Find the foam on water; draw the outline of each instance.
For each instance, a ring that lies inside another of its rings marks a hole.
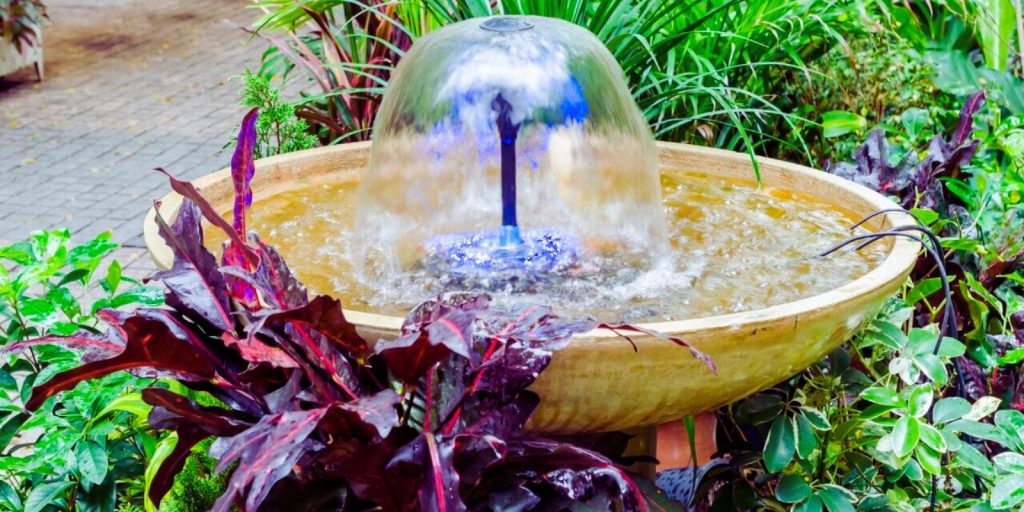
[[[277,246],[301,279],[316,293],[329,293],[341,298],[346,307],[400,316],[424,299],[443,292],[473,289],[491,294],[499,306],[527,302],[552,304],[563,315],[593,315],[603,320],[655,321],[691,318],[756,309],[800,299],[833,289],[866,273],[885,255],[885,244],[873,244],[859,253],[843,251],[826,259],[813,259],[814,255],[849,235],[853,215],[814,197],[790,190],[767,187],[759,189],[750,182],[712,178],[697,174],[677,174],[662,176],[663,207],[671,249],[663,256],[644,261],[634,259],[643,255],[615,253],[615,246],[602,246],[599,240],[580,238],[577,246],[595,255],[582,262],[556,258],[544,261],[540,267],[559,268],[555,278],[537,280],[525,287],[502,274],[470,273],[459,276],[428,264],[429,244],[419,246],[412,259],[421,262],[399,271],[382,257],[368,257],[369,265],[355,265],[355,247],[361,235],[355,229],[356,187],[351,183],[325,183],[255,201],[249,226],[265,236],[265,240]]]

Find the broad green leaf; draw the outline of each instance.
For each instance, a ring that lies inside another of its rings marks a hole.
[[[806,499],[811,493],[811,488],[801,476],[797,474],[788,474],[781,477],[776,488],[776,498],[783,503],[797,503]]]
[[[7,419],[0,428],[0,452],[5,452],[8,445],[17,434],[22,426],[31,416],[28,412],[18,412]]]
[[[108,468],[108,459],[105,445],[94,439],[89,439],[83,438],[76,444],[75,453],[79,470],[83,478],[96,485],[102,484],[106,476]]]
[[[943,337],[937,356],[948,358],[955,358],[964,355],[966,351],[966,346],[957,339],[949,337]]]
[[[852,504],[853,499],[848,491],[838,486],[826,484],[816,494],[822,501],[829,512],[856,512]]]
[[[817,495],[813,495],[805,501],[797,505],[793,508],[793,512],[823,512],[823,502]]]
[[[940,290],[942,286],[940,278],[935,277],[922,280],[915,284],[913,288],[907,293],[906,300],[908,304],[914,304]],[[934,216],[934,213],[929,210],[924,210],[932,213]]]
[[[869,420],[877,418],[893,410],[895,406],[875,404],[869,406],[862,411],[858,417],[862,420]]]
[[[960,419],[950,423],[945,427],[951,431],[966,434],[973,437],[1006,445],[1010,442],[1003,430],[993,425],[965,419]]]
[[[907,397],[907,404],[908,412],[913,416],[917,418],[923,417],[928,411],[931,406],[933,398],[933,392],[930,386],[926,385],[920,385],[905,389],[904,393]]]
[[[992,479],[995,475],[995,470],[992,462],[982,453],[968,443],[963,443],[956,452],[955,460],[966,468],[975,472],[987,479]]]
[[[997,479],[996,483],[991,492],[990,502],[992,506],[998,509],[1007,509],[1015,506],[1024,500],[1024,475],[1013,474]]]
[[[979,421],[996,411],[997,411],[1002,401],[996,397],[988,396],[982,396],[971,406],[971,410],[962,417],[966,420]]]
[[[113,260],[108,267],[106,276],[102,282],[101,285],[109,296],[115,294],[121,281],[122,271],[121,265],[117,260]]]
[[[147,512],[157,512],[157,508],[150,499],[150,489],[152,481],[160,467],[166,459],[173,451],[178,441],[177,433],[171,433],[158,444],[145,470],[144,477],[144,507]]]
[[[1024,474],[1024,455],[1013,452],[1004,452],[994,456],[992,460],[995,466],[1000,469],[1008,472]]]
[[[17,390],[17,383],[11,373],[4,369],[0,369],[0,389],[13,390]]]
[[[40,512],[49,505],[56,501],[65,491],[74,485],[74,482],[63,480],[42,483],[34,487],[25,501],[25,507],[24,512]]]
[[[894,350],[900,350],[907,342],[906,334],[899,326],[889,322],[883,321],[876,321],[871,325],[875,334],[875,338],[881,343]]]
[[[997,358],[997,361],[1000,366],[1015,365],[1024,360],[1024,347],[1008,350],[1005,354]]]
[[[1014,409],[1008,409],[995,412],[994,423],[1005,432],[1007,437],[1015,444],[1009,448],[1019,449],[1024,447],[1024,414]]]
[[[825,431],[829,430],[831,426],[825,414],[820,410],[809,407],[801,407],[801,410],[809,422],[816,430]]]
[[[18,306],[18,310],[21,316],[28,322],[41,327],[46,328],[58,320],[58,314],[55,306],[49,302],[45,300],[34,298],[25,298]]]
[[[860,395],[863,399],[876,404],[893,407],[902,405],[899,395],[894,391],[888,388],[882,387],[872,387],[864,390]]]
[[[940,431],[926,423],[920,423],[920,440],[925,444],[929,446],[933,449],[939,452],[944,452],[947,448],[946,442]]]
[[[922,223],[926,225],[930,225],[940,219],[940,216],[933,210],[925,208],[914,208],[910,210],[911,214],[915,217]],[[938,291],[941,287],[941,282],[939,278],[929,278],[918,283],[918,285],[928,281],[932,281],[940,284],[933,291]],[[907,302],[913,304],[914,302],[908,300]],[[925,297],[931,293],[920,296]],[[929,285],[930,287],[935,285]]]
[[[799,413],[793,418],[796,424],[797,444],[797,452],[802,459],[809,458],[817,446],[818,441],[813,427],[803,413]]]
[[[944,386],[948,381],[948,371],[944,363],[936,356],[930,353],[917,354],[914,359],[917,366],[930,380],[940,386]]]
[[[971,411],[971,404],[965,399],[958,397],[951,397],[949,398],[944,398],[936,402],[933,411],[933,422],[937,424],[945,423],[962,417],[966,414]]]
[[[87,431],[94,423],[112,413],[120,411],[128,412],[142,418],[146,418],[153,407],[142,400],[141,393],[137,392],[133,393],[129,393],[119,396],[108,404],[102,411],[94,416],[89,422],[86,427]]]
[[[921,134],[927,125],[930,118],[929,112],[923,108],[915,108],[906,109],[901,116],[901,121],[904,129],[911,140],[916,140]],[[928,221],[924,224],[930,224]]]
[[[908,456],[918,444],[919,436],[919,422],[915,417],[905,416],[899,419],[893,427],[892,436],[893,451],[898,457],[902,458]]]
[[[848,111],[834,110],[822,114],[823,137],[828,138],[838,137],[853,132],[859,132],[865,129],[867,125],[867,120],[863,117]]]
[[[986,66],[997,71],[1006,71],[1010,48],[1014,43],[1016,12],[1012,0],[977,0],[975,4],[980,12],[974,18],[980,38],[981,47]]]
[[[795,426],[791,418],[781,414],[772,422],[765,445],[764,456],[766,469],[770,472],[778,472],[785,468],[793,458],[796,450],[795,441]]]
[[[917,459],[922,468],[929,473],[936,476],[940,475],[942,471],[941,462],[941,454],[935,449],[923,443],[919,443],[914,450]]]
[[[86,269],[76,269],[71,271],[64,275],[58,283],[56,287],[62,287],[70,283],[83,281],[89,274],[89,271]]]

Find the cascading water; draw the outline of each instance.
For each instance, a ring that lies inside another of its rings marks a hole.
[[[404,288],[411,282],[436,280],[437,288],[540,293],[558,288],[605,287],[625,284],[656,265],[667,249],[657,154],[649,129],[629,93],[622,72],[606,48],[589,31],[563,21],[546,18],[503,16],[469,21],[445,27],[417,41],[395,71],[374,127],[370,164],[360,181],[355,259],[365,278],[385,288]]]

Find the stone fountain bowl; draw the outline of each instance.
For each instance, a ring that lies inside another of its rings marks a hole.
[[[556,353],[549,367],[531,387],[543,400],[528,426],[533,431],[567,433],[621,430],[657,424],[722,406],[782,381],[819,360],[861,328],[905,282],[918,255],[919,244],[902,238],[886,240],[888,252],[882,262],[863,276],[836,289],[804,299],[752,311],[694,319],[643,324],[647,328],[682,338],[712,357],[718,372],[713,374],[684,348],[652,336],[631,336],[637,350],[614,333],[600,329],[577,336],[568,347]],[[368,160],[370,143],[356,143],[303,151],[256,161],[254,200],[328,181],[357,180]],[[895,205],[874,191],[818,170],[766,158],[758,158],[765,185],[797,190],[839,205],[861,217]],[[695,171],[723,177],[752,178],[753,172],[749,155],[674,143],[658,143],[662,171]],[[345,313],[368,340],[396,337],[403,318],[350,310]],[[225,213],[231,211],[233,188],[229,168],[205,176],[193,182],[213,205]],[[145,218],[145,242],[156,263],[164,269],[172,265],[173,255],[159,236],[153,209]],[[914,223],[908,214],[898,213],[881,216],[867,226],[875,231]],[[160,214],[172,219],[183,199],[173,192],[161,199]]]

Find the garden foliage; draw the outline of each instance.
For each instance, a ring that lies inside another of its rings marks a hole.
[[[179,386],[215,398],[219,405],[202,405],[187,396],[158,385],[141,390],[152,427],[174,432],[174,442],[147,483],[149,498],[157,505],[184,466],[193,447],[210,437],[216,439],[209,449],[218,470],[228,472],[225,490],[212,507],[213,511],[302,509],[307,510],[504,510],[511,509],[553,510],[581,506],[605,510],[647,510],[647,499],[632,477],[617,462],[622,443],[598,444],[595,450],[526,433],[523,429],[540,400],[527,389],[548,365],[553,352],[566,345],[573,335],[599,327],[658,335],[635,327],[559,318],[547,307],[534,306],[511,312],[489,310],[487,297],[452,295],[425,302],[408,316],[397,339],[368,343],[345,317],[339,300],[326,296],[309,297],[278,253],[250,233],[245,239],[245,216],[251,201],[256,110],[244,118],[231,168],[236,190],[233,224],[220,217],[191,184],[171,178],[171,186],[186,198],[172,226],[158,218],[161,234],[176,256],[172,267],[153,276],[166,287],[165,308],[141,307],[130,313],[102,310],[106,331],[42,337],[11,344],[6,350],[21,353],[50,343],[83,351],[83,363],[36,385],[25,405],[31,411],[47,405],[51,398],[82,383],[124,370],[175,381]],[[229,236],[220,264],[204,246],[203,217]],[[714,371],[710,360],[681,340],[663,336],[664,342],[682,345]]]

